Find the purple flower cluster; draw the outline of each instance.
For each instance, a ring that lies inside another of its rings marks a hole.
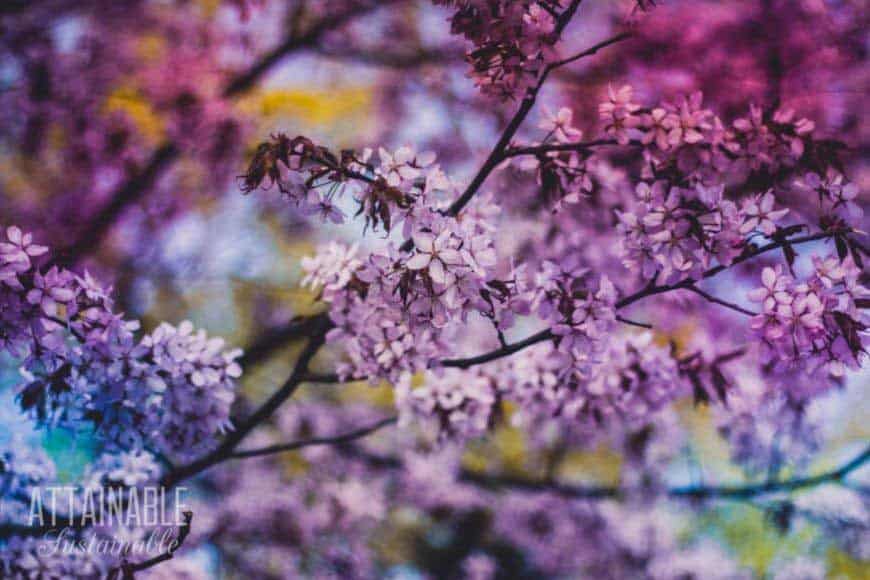
[[[778,221],[786,215],[787,209],[774,210],[774,197],[771,191],[747,200],[740,205],[723,198],[724,188],[698,185],[693,188],[674,187],[662,179],[649,184],[643,181],[636,187],[637,199],[635,207],[630,211],[616,211],[619,219],[618,230],[622,234],[621,251],[626,268],[639,268],[645,278],[653,278],[657,273],[662,281],[671,283],[688,277],[697,278],[716,261],[727,265],[745,249],[748,235],[772,235],[776,230]]]
[[[356,258],[356,247],[346,248],[335,243],[322,248],[316,256],[304,260],[305,283],[323,289],[322,298],[330,304],[330,316],[336,327],[327,335],[330,342],[343,341],[349,360],[338,370],[344,377],[369,378],[375,382],[380,378],[398,379],[402,372],[426,368],[447,350],[442,343],[443,333],[452,331],[472,312],[485,312],[495,317],[496,302],[503,302],[511,295],[508,286],[495,280],[497,258],[487,222],[470,214],[460,222],[429,208],[416,206],[406,211],[402,220],[413,244],[410,252],[401,251],[391,244],[372,251],[366,260]],[[395,173],[399,184],[411,175],[406,170],[404,178]]]
[[[614,337],[611,342],[579,371],[571,355],[549,345],[535,346],[515,356],[508,367],[507,380],[503,383],[504,397],[518,403],[517,421],[521,423],[556,417],[567,424],[586,423],[594,433],[595,428],[617,423],[623,428],[642,426],[649,422],[655,414],[672,401],[686,392],[684,381],[680,377],[678,365],[667,348],[654,345],[650,332],[637,335]]]
[[[158,396],[162,411],[159,424],[153,428],[162,449],[173,450],[190,458],[214,445],[214,438],[232,427],[229,419],[230,409],[235,397],[235,380],[241,376],[243,370],[234,360],[243,354],[240,349],[225,350],[225,341],[220,338],[208,338],[204,330],[195,331],[191,322],[185,320],[177,328],[167,323],[162,323],[141,341],[140,346],[148,349],[144,355],[150,364],[148,385]]]
[[[561,264],[546,261],[536,277],[531,304],[532,311],[548,323],[555,337],[558,350],[571,356],[574,361],[574,372],[581,374],[584,363],[595,363],[595,356],[606,347],[606,339],[615,325],[615,305],[617,297],[616,289],[606,276],[601,276],[595,283],[587,269],[572,265],[569,257]]]
[[[0,246],[0,347],[22,359],[23,384],[19,388],[20,406],[44,424],[81,427],[83,422],[92,423],[103,436],[125,449],[155,446],[166,452],[189,456],[212,444],[213,437],[229,426],[229,407],[234,398],[234,381],[242,373],[235,361],[241,351],[225,351],[222,339],[208,340],[203,331],[195,332],[188,321],[177,329],[165,323],[137,342],[134,333],[139,324],[114,313],[110,293],[87,274],[82,278],[55,266],[43,273],[32,260],[48,251],[14,226],[7,229],[5,241]]]
[[[772,360],[784,366],[798,365],[812,373],[822,367],[835,376],[842,376],[847,369],[857,369],[866,355],[865,347],[867,324],[866,316],[859,307],[870,293],[860,282],[861,272],[850,256],[841,261],[836,257],[819,258],[815,256],[813,262],[813,273],[803,282],[783,272],[782,266],[764,268],[762,275],[762,286],[748,294],[751,301],[761,304],[762,310],[752,321],[752,326],[769,350]]]
[[[448,6],[456,10],[450,20],[453,34],[462,35],[474,46],[465,56],[471,67],[470,75],[482,93],[502,99],[519,94],[526,88],[534,84],[547,63],[555,60],[554,44],[558,41],[557,22],[567,3],[561,0],[516,1],[506,0],[435,0],[435,4]]]
[[[440,442],[469,439],[481,435],[487,431],[494,416],[495,408],[498,402],[495,379],[479,369],[475,371],[462,371],[455,369],[443,369],[436,372],[426,373],[421,386],[412,389],[413,379],[407,375],[396,386],[396,404],[399,410],[399,424],[405,427],[417,423],[424,425],[431,422],[436,437]]]
[[[0,515],[0,525],[6,521],[19,522],[28,515],[30,494],[33,487],[54,481],[56,474],[55,465],[47,455],[40,449],[34,449],[18,438],[13,436],[12,440],[0,447],[0,503],[3,507],[3,511]]]

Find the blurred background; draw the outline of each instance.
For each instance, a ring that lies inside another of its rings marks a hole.
[[[454,179],[468,179],[482,162],[517,105],[483,98],[468,78],[462,39],[450,35],[449,10],[418,0],[372,2],[278,0],[5,0],[0,7],[0,214],[4,225],[17,224],[59,253],[61,263],[112,282],[119,309],[151,329],[161,321],[189,321],[246,349],[237,413],[242,414],[277,388],[286,376],[304,335],[291,321],[324,308],[300,283],[300,259],[324,241],[360,239],[360,225],[319,226],[274,194],[242,195],[238,182],[257,145],[276,132],[305,135],[333,149],[412,145],[417,151],[432,150]],[[557,73],[540,100],[551,108],[572,106],[576,125],[592,137],[598,133],[597,107],[609,86],[632,82],[639,102],[653,102],[703,90],[706,104],[725,119],[744,115],[749,103],[789,106],[816,122],[818,133],[847,143],[848,172],[865,193],[870,176],[867,163],[867,3],[861,0],[664,0],[646,13],[631,1],[588,0],[565,38],[566,54],[594,43],[627,26],[636,26],[637,38]],[[868,578],[866,526],[843,542],[832,530],[859,516],[830,509],[850,502],[820,487],[791,509],[806,513],[793,521],[773,503],[725,502],[696,506],[677,504],[668,507],[669,524],[678,538],[715,541],[740,565],[765,578],[782,562],[808,555],[825,562],[830,578]],[[490,541],[475,532],[475,512],[458,519],[389,505],[387,518],[356,540],[367,544],[379,576],[399,578],[445,577],[458,574],[467,555]],[[295,577],[278,562],[296,558],[288,530],[222,532],[200,539],[184,564],[212,578]],[[681,403],[678,421],[691,435],[666,470],[670,479],[681,484],[745,481],[709,408]],[[811,413],[823,444],[809,468],[819,470],[835,467],[855,455],[870,436],[866,390],[870,377],[865,371],[852,387],[827,397]],[[257,514],[265,493],[281,495],[280,481],[299,479],[317,462],[316,454],[288,454],[261,472],[218,474],[203,483],[201,511]],[[53,456],[62,478],[74,481],[95,450],[87,435],[33,430],[14,404],[15,361],[4,359],[0,376],[0,438],[23,435]],[[506,426],[470,447],[461,461],[469,468],[497,465],[507,473],[530,474],[537,464],[520,432]],[[306,405],[391,409],[391,389],[356,384],[346,387],[304,386],[293,408],[276,420],[278,434]],[[624,461],[617,449],[568,450],[560,475],[575,483],[614,484]],[[511,180],[496,176],[487,188],[510,197]],[[340,353],[332,351],[317,361],[327,371]],[[673,338],[691,340],[692,327],[673,329]],[[512,546],[503,561],[522,557],[523,547]],[[216,489],[235,489],[231,497],[208,494]],[[867,469],[852,476],[870,486]]]

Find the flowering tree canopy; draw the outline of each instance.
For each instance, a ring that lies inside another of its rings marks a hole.
[[[863,110],[866,11],[860,1],[335,0],[9,1],[0,7],[0,208],[0,348],[3,358],[0,458],[0,577],[5,578],[493,578],[859,578],[870,555],[867,409],[868,357],[867,123]],[[144,554],[109,548],[120,543],[152,545],[149,527],[133,517],[143,489],[177,494],[193,491],[161,548]],[[67,501],[41,501],[47,489],[75,489]],[[109,526],[92,514],[105,508],[120,518]]]

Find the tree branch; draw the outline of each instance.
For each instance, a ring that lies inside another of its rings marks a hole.
[[[341,13],[325,17],[302,35],[292,35],[283,43],[267,54],[249,69],[232,80],[223,91],[223,95],[228,98],[236,96],[250,89],[267,72],[276,64],[289,54],[305,49],[313,48],[323,35],[332,30],[340,27],[357,17],[383,6],[397,3],[405,0],[381,0],[362,2]]]
[[[617,302],[617,309],[623,308],[646,297],[678,289],[687,289],[702,280],[710,278],[727,269],[752,259],[760,255],[789,245],[794,246],[830,238],[838,234],[849,233],[839,230],[830,230],[787,240],[781,240],[773,242],[759,248],[746,252],[736,258],[728,265],[721,264],[706,271],[697,279],[690,278],[670,285],[649,286]]]
[[[330,437],[320,437],[301,440],[249,450],[237,451],[230,456],[231,459],[256,457],[300,449],[305,447],[314,446],[345,444],[367,436],[397,422],[397,416],[382,419],[372,424],[344,434]]]
[[[566,65],[581,59],[595,54],[599,51],[609,46],[625,40],[633,35],[629,32],[624,32],[601,42],[591,47],[572,56],[551,64],[549,68],[555,69]]]
[[[337,60],[358,62],[360,64],[400,70],[429,65],[441,65],[462,59],[464,52],[441,48],[421,48],[413,52],[405,53],[392,53],[377,49],[365,51],[353,46],[318,48],[317,53],[323,57]]]
[[[684,497],[696,499],[712,498],[745,499],[770,493],[792,491],[814,487],[826,483],[840,483],[847,476],[867,463],[870,458],[870,445],[850,461],[838,468],[813,476],[780,480],[768,481],[763,483],[738,486],[698,486],[678,487],[669,489],[668,494],[673,497]]]
[[[695,285],[690,285],[683,288],[695,293],[712,303],[718,304],[735,311],[750,316],[756,316],[758,313],[744,308],[736,304],[723,300],[699,288]]]
[[[244,351],[243,355],[238,359],[238,363],[245,369],[258,365],[292,341],[310,336],[322,325],[328,323],[328,313],[322,313],[313,316],[293,319],[284,326],[270,329],[251,341]]]
[[[114,223],[129,206],[139,201],[151,188],[163,172],[171,166],[180,154],[180,150],[174,142],[167,142],[157,149],[142,169],[132,175],[116,189],[107,203],[97,212],[78,237],[68,246],[58,251],[50,261],[49,265],[73,265],[83,256],[91,252],[101,243]]]
[[[752,484],[728,486],[712,486],[700,485],[669,487],[664,494],[672,498],[701,499],[725,499],[746,500],[767,494],[794,491],[813,487],[827,483],[841,483],[844,478],[870,461],[870,445],[863,452],[839,468],[813,476],[771,481],[758,484]],[[621,498],[627,490],[614,486],[595,486],[567,484],[549,481],[543,481],[519,476],[483,473],[466,469],[461,469],[458,477],[459,481],[493,489],[504,488],[535,492],[548,492],[575,499],[594,499]],[[372,454],[354,446],[348,453],[372,466],[388,469],[401,469],[403,465],[400,459]]]
[[[782,247],[787,244],[798,245],[826,239],[845,232],[833,230],[792,239],[773,242],[744,254],[735,259],[728,266],[720,265],[707,270],[696,280],[691,278],[669,285],[659,285],[651,284],[617,302],[615,306],[616,310],[620,310],[644,298],[678,289],[685,289],[702,293],[714,302],[738,309],[744,314],[755,316],[756,313],[718,299],[698,289],[695,285],[701,280],[710,278],[729,268],[747,261],[760,255]],[[467,358],[447,359],[440,361],[439,365],[444,367],[465,369],[509,356],[526,348],[555,337],[548,328],[517,342],[509,344],[483,354]],[[307,380],[324,384],[345,382],[335,374],[308,375]],[[622,317],[617,317],[620,322],[647,327],[641,323],[634,323]],[[367,380],[363,377],[349,380]]]
[[[535,86],[529,88],[519,108],[507,126],[490,154],[478,172],[460,197],[455,200],[445,213],[450,216],[456,216],[471,200],[491,173],[506,157],[506,150],[517,131],[532,109],[537,99],[539,93],[551,72],[564,64],[595,53],[605,47],[628,38],[629,33],[623,33],[601,42],[571,58],[548,65],[541,74]],[[564,21],[560,21],[561,26],[556,33],[561,33],[580,3],[576,2],[566,12],[570,14]]]
[[[278,408],[295,393],[307,374],[308,366],[324,342],[325,335],[331,325],[323,322],[314,332],[305,348],[300,355],[291,374],[278,391],[274,394],[223,440],[221,444],[212,452],[186,465],[171,469],[161,480],[161,484],[166,487],[172,487],[181,481],[193,476],[230,457],[238,445],[252,430],[271,417]]]
[[[635,321],[618,315],[616,316],[616,320],[624,324],[641,328],[648,329],[653,329],[652,324]]]
[[[599,139],[589,141],[573,143],[552,143],[521,147],[514,147],[506,149],[501,158],[505,159],[518,156],[532,155],[534,156],[543,155],[553,152],[563,152],[570,151],[587,152],[602,146],[619,146],[620,144],[614,139]]]

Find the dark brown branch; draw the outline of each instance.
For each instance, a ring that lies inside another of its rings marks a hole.
[[[621,147],[643,147],[643,144],[637,140],[632,140],[624,145],[613,139],[597,139],[593,140],[573,143],[546,143],[542,144],[510,148],[505,151],[503,157],[505,159],[514,157],[527,155],[538,156],[550,153],[567,152],[575,151],[585,153],[590,153],[600,147],[616,146]]]
[[[329,328],[329,324],[324,322],[315,330],[298,359],[292,372],[283,385],[243,422],[223,440],[219,446],[212,452],[186,465],[172,469],[161,480],[162,485],[166,487],[172,487],[181,481],[189,478],[230,457],[242,440],[253,430],[272,416],[282,404],[292,396],[304,380],[308,370],[308,366],[324,342],[325,335]]]
[[[603,41],[585,50],[564,59],[551,64],[549,68],[553,69],[558,68],[574,62],[583,58],[594,55],[601,50],[609,46],[628,39],[633,35],[629,32],[625,32]]]
[[[313,48],[320,39],[328,32],[342,26],[357,17],[383,6],[396,3],[403,0],[380,0],[361,2],[341,13],[325,17],[303,34],[296,36],[291,36],[283,43],[267,54],[248,70],[238,76],[229,83],[223,92],[225,97],[230,98],[245,92],[258,82],[271,68],[289,54],[305,49]]]
[[[607,146],[617,146],[620,144],[614,139],[598,139],[589,141],[573,143],[552,143],[521,147],[513,147],[505,150],[502,157],[504,159],[518,156],[531,155],[538,156],[553,152],[566,152],[570,151],[587,152],[591,151],[598,147]]]
[[[478,356],[461,359],[448,359],[441,362],[441,366],[465,369],[499,359],[508,356],[535,344],[551,339],[553,335],[549,329],[546,329],[518,342],[510,344],[496,350]]]
[[[76,239],[68,246],[55,254],[54,263],[70,266],[75,264],[81,257],[93,251],[102,241],[122,213],[131,205],[139,201],[149,191],[160,176],[179,157],[180,149],[170,141],[158,148],[143,168],[127,179],[111,196],[107,204],[98,211]]]
[[[638,327],[640,328],[651,329],[654,327],[650,324],[631,320],[621,316],[616,316],[616,320],[624,324]]]
[[[690,285],[683,288],[695,293],[712,303],[718,304],[735,311],[750,316],[756,316],[758,313],[744,308],[736,304],[723,300],[699,288],[695,285]]]
[[[539,77],[535,86],[529,88],[517,111],[502,133],[495,146],[486,160],[461,196],[455,200],[447,210],[447,215],[456,216],[470,201],[485,181],[489,175],[501,162],[503,153],[536,102],[537,96],[551,71],[550,67],[546,67]],[[554,32],[558,37],[576,13],[582,0],[574,0],[571,5],[560,18]]]
[[[506,157],[506,151],[512,139],[534,106],[540,91],[552,71],[562,65],[564,60],[548,65],[541,74],[535,86],[529,88],[519,108],[507,126],[487,159],[461,196],[455,200],[447,210],[446,215],[456,216],[471,200],[491,173]],[[623,33],[595,45],[568,60],[568,62],[593,54],[605,47],[628,38],[629,34]],[[570,16],[562,22],[559,31],[567,24],[576,9],[574,5],[573,10],[569,9]]]
[[[772,481],[756,484],[725,486],[711,486],[699,485],[670,487],[665,491],[666,495],[673,498],[698,499],[726,499],[745,500],[771,493],[778,493],[810,488],[827,483],[840,483],[851,473],[870,461],[870,445],[863,452],[839,468],[813,476]],[[483,473],[462,468],[459,473],[459,481],[493,489],[504,488],[535,492],[548,492],[575,499],[595,499],[620,498],[627,490],[614,486],[597,486],[577,485],[538,480],[519,476]],[[372,466],[387,469],[402,469],[402,463],[400,459],[373,454],[356,447],[352,447],[343,451],[350,456],[355,457]]]
[[[345,444],[367,436],[397,422],[397,417],[388,417],[365,427],[336,436],[312,438],[255,449],[239,451],[232,454],[229,458],[247,458],[273,454],[300,449],[301,448],[313,446]]]
[[[245,369],[255,366],[280,350],[292,341],[310,337],[315,331],[328,321],[328,314],[322,313],[310,317],[294,319],[284,326],[270,329],[255,339],[244,349],[244,353],[238,362]]]
[[[393,53],[379,49],[373,50],[368,50],[358,47],[347,46],[339,47],[318,48],[316,53],[327,58],[345,61],[351,61],[366,65],[400,70],[429,65],[442,65],[462,60],[464,52],[455,50],[422,48],[412,52],[404,53]]]

